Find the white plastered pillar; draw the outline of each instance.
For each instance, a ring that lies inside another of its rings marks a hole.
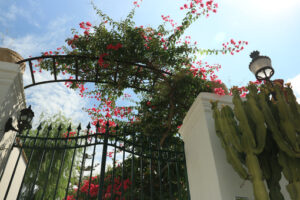
[[[17,118],[19,114],[20,110],[26,107],[24,92],[23,87],[23,78],[22,76],[26,65],[20,65],[14,63],[22,59],[20,55],[13,51],[5,48],[0,48],[0,179],[0,199],[4,199],[5,192],[8,185],[20,150],[14,147],[12,151],[10,151],[13,144],[16,133],[17,132],[11,131],[4,133],[6,121],[11,117],[13,118],[13,126],[17,128]],[[22,155],[15,173],[15,178],[13,179],[11,188],[8,195],[7,199],[16,199],[23,175],[25,170],[26,162],[26,158]]]
[[[242,180],[227,161],[225,150],[222,148],[221,143],[215,131],[215,126],[210,101],[219,101],[218,106],[227,105],[231,106],[233,109],[232,97],[227,95],[225,97],[210,93],[200,93],[188,112],[179,131],[185,143],[185,149],[186,161],[189,183],[191,198],[191,200],[254,200],[252,185],[249,181]],[[290,199],[289,195],[286,189],[287,182],[282,173],[282,177],[280,181],[281,191],[286,200]]]
[[[245,199],[253,200],[254,198],[252,194],[252,186],[248,181],[244,182],[237,174],[226,160],[226,155],[215,132],[215,127],[211,107],[210,100],[214,101],[218,100],[220,106],[221,104],[232,106],[232,96],[220,96],[210,93],[200,93],[188,112],[179,131],[183,138],[185,145],[186,160],[189,183],[191,198],[193,200],[234,200],[238,197],[245,197]]]

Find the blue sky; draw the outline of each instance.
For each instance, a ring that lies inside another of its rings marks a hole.
[[[186,34],[191,36],[193,41],[197,41],[200,48],[221,48],[222,43],[228,41],[232,38],[238,40],[244,40],[249,42],[244,51],[236,55],[223,55],[202,57],[203,60],[213,64],[217,63],[223,66],[218,74],[228,87],[235,85],[244,85],[249,81],[255,79],[248,68],[250,61],[249,55],[254,49],[271,58],[275,72],[274,78],[280,78],[291,81],[298,98],[300,97],[300,20],[300,0],[287,0],[283,1],[277,0],[215,0],[219,5],[218,12],[207,18],[203,17],[193,24],[188,30]],[[89,21],[93,24],[99,23],[99,19],[88,0],[66,0],[62,1],[58,0],[47,1],[35,0],[24,0],[20,1],[14,0],[0,0],[0,46],[10,48],[18,52],[25,58],[31,55],[38,56],[43,51],[53,50],[65,44],[64,40],[71,35],[71,28],[78,28],[81,21]],[[72,109],[76,109],[85,103],[79,98],[76,92],[66,90],[63,85],[49,85],[41,86],[26,90],[27,102],[42,107],[48,105],[48,110],[58,109],[63,111],[70,110],[69,116],[74,116]],[[142,6],[136,10],[135,20],[137,25],[152,26],[156,27],[162,22],[161,15],[169,15],[178,23],[185,13],[178,8],[187,2],[183,0],[143,0]],[[133,6],[132,0],[94,0],[95,4],[114,19],[124,18]],[[57,96],[66,100],[72,99],[72,103],[68,106],[56,102]],[[28,75],[24,74],[24,82],[28,81]],[[46,91],[52,91],[46,95]],[[83,117],[78,115],[78,119]]]

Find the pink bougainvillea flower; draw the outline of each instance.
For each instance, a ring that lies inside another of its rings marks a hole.
[[[89,35],[89,31],[87,30],[85,30],[84,33],[84,35],[88,36]]]
[[[66,199],[63,200],[75,200],[74,196],[72,195],[68,195]]]
[[[85,29],[85,24],[86,23],[82,22],[79,24],[80,28]]]
[[[113,46],[114,45],[110,44],[108,45],[107,45],[106,49],[108,50],[113,48]]]
[[[222,84],[222,82],[219,78],[218,80],[213,81],[217,83],[219,84]]]
[[[221,88],[214,88],[214,93],[218,95],[223,96],[225,95],[225,91]]]
[[[106,53],[104,53],[100,55],[98,62],[99,66],[106,68],[108,65],[109,64],[104,64],[104,62],[103,57],[109,55]]]
[[[86,26],[90,26],[89,27],[93,25],[89,22],[86,22]]]
[[[111,116],[109,112],[107,112],[105,116],[105,117],[110,118],[111,118]]]
[[[245,98],[246,97],[246,93],[244,93],[240,95],[240,97]]]
[[[116,45],[108,44],[106,48],[108,50],[112,49],[115,50],[119,50],[117,49],[122,48],[122,44],[118,43]]]

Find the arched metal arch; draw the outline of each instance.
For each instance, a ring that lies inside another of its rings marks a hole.
[[[118,67],[117,66],[114,72],[112,81],[103,81],[99,80],[99,76],[101,72],[101,70],[105,70],[105,68],[94,68],[95,77],[91,78],[86,79],[86,78],[80,76],[79,71],[80,68],[79,63],[80,60],[85,60],[89,59],[95,62],[100,58],[98,57],[87,56],[81,55],[49,55],[47,56],[32,57],[17,62],[16,64],[28,63],[29,65],[32,83],[25,86],[24,85],[24,89],[30,88],[30,87],[43,84],[59,82],[92,82],[96,83],[105,84],[117,85],[117,79],[119,75]],[[132,75],[135,81],[131,84],[126,85],[126,87],[136,89],[142,91],[149,91],[149,89],[139,87],[137,83],[138,79],[138,74],[141,69],[149,70],[156,75],[151,88],[153,89],[156,82],[162,75],[172,75],[172,73],[151,67],[143,64],[137,63],[114,60],[115,63],[131,66],[136,66],[137,68],[135,75]],[[52,63],[53,80],[36,81],[33,67],[33,61],[38,61],[42,59],[50,59]],[[71,79],[59,78],[57,75],[57,68],[56,63],[58,59],[74,59],[75,71],[75,79]]]

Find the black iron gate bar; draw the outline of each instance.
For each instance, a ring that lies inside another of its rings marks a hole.
[[[107,68],[103,68],[96,66],[94,70],[95,77],[91,79],[85,79],[85,77],[80,76],[79,71],[79,60],[83,61],[84,60],[92,60],[95,62],[100,58],[94,56],[76,55],[49,55],[46,56],[33,57],[16,62],[16,64],[27,63],[28,61],[31,74],[32,84],[26,85],[24,89],[37,85],[56,82],[92,82],[104,84],[109,84],[116,85],[118,75],[119,65],[116,65],[114,76],[112,82],[106,82],[99,79],[99,74],[102,70],[104,71],[109,69]],[[163,75],[172,75],[172,73],[167,71],[162,70],[139,63],[130,62],[126,61],[113,60],[113,62],[125,65],[132,66],[137,66],[136,72],[134,76],[134,82],[131,84],[125,86],[127,87],[134,88],[143,91],[148,91],[147,89],[143,88],[137,86],[138,75],[141,68],[150,70],[157,75],[153,83],[152,88],[154,88],[156,81]],[[44,59],[51,59],[52,63],[53,76],[54,80],[51,80],[36,82],[34,74],[33,65],[32,61],[38,61]],[[56,63],[58,59],[74,59],[75,63],[75,79],[58,79],[57,74],[57,68]],[[109,59],[104,59],[105,61],[109,61]]]
[[[79,135],[81,128],[80,124],[77,128],[77,132],[75,137],[69,137],[71,130],[71,125],[68,127],[67,132],[68,133],[66,138],[61,138],[61,126],[58,127],[56,137],[49,137],[49,134],[52,129],[51,125],[48,127],[46,137],[39,136],[43,125],[40,124],[37,129],[36,136],[29,136],[30,129],[26,131],[26,136],[19,133],[16,137],[16,141],[12,147],[21,149],[11,178],[4,199],[6,199],[11,186],[20,157],[20,156],[24,149],[31,149],[28,161],[17,198],[21,198],[22,187],[23,187],[25,177],[32,160],[32,155],[35,150],[41,150],[41,157],[34,181],[30,190],[30,198],[33,194],[35,185],[40,171],[43,158],[48,151],[52,153],[50,165],[47,169],[48,176],[43,186],[42,200],[45,194],[49,173],[53,164],[54,155],[56,150],[63,150],[63,154],[56,183],[56,186],[53,199],[55,199],[64,161],[66,150],[73,150],[72,160],[64,199],[68,198],[67,197],[70,185],[72,172],[77,148],[84,148],[80,169],[77,195],[76,200],[78,196],[82,180],[83,167],[85,163],[85,156],[87,147],[92,146],[94,147],[93,151],[92,162],[89,179],[88,195],[90,195],[92,173],[93,173],[96,146],[100,143],[103,147],[102,152],[101,170],[100,173],[98,199],[102,199],[103,197],[104,181],[107,152],[107,146],[114,147],[113,170],[112,168],[111,184],[113,184],[116,171],[115,165],[117,148],[118,150],[123,151],[121,184],[124,180],[125,174],[124,175],[125,153],[129,153],[131,156],[131,180],[132,184],[130,188],[130,195],[131,199],[134,199],[135,180],[134,165],[135,159],[140,159],[140,188],[138,188],[140,199],[145,199],[145,192],[143,187],[143,183],[145,179],[145,175],[143,171],[143,160],[149,160],[150,176],[150,199],[154,199],[153,182],[153,162],[158,162],[159,188],[159,199],[163,199],[161,168],[161,163],[166,161],[168,183],[169,187],[169,195],[170,199],[173,199],[172,185],[170,171],[170,165],[175,163],[177,183],[177,189],[179,193],[179,197],[181,197],[183,192],[187,193],[187,198],[190,199],[189,195],[189,191],[186,171],[184,172],[187,189],[183,189],[179,176],[179,165],[181,162],[185,167],[185,156],[183,151],[168,150],[164,150],[160,148],[153,148],[154,145],[159,144],[158,140],[153,141],[153,138],[140,135],[141,140],[141,144],[137,144],[136,137],[136,133],[130,132],[128,129],[124,128],[122,136],[118,135],[120,132],[117,126],[115,134],[110,133],[108,123],[107,125],[105,133],[98,133],[87,135]],[[145,142],[144,137],[147,138],[148,147],[144,149],[143,142]],[[121,186],[121,199],[125,189]],[[87,130],[88,134],[91,128],[91,127],[88,123]],[[98,122],[95,126],[97,131],[100,126]],[[109,199],[114,199],[114,192]],[[93,138],[95,139],[88,142],[89,138]],[[123,142],[123,147],[119,144]],[[22,142],[17,142],[18,139]],[[80,139],[80,144],[77,143]],[[85,144],[82,145],[82,140]]]
[[[72,149],[91,146],[99,144],[105,144],[105,141],[98,141],[92,143],[79,145],[81,144],[71,145],[67,144],[64,146],[59,146],[55,147],[51,146],[39,146],[24,144],[16,143],[12,146],[14,147],[33,148],[43,150],[43,149],[47,150]],[[39,141],[39,140],[44,141],[62,141],[84,139],[100,136],[104,136],[106,134],[100,133],[93,133],[93,134],[77,136],[73,137],[66,138],[58,137],[54,138],[48,137],[30,136],[26,135],[19,135],[18,134],[17,139],[33,139]],[[108,147],[109,146],[116,147],[117,149],[124,150],[124,147],[119,146],[113,143],[112,141],[116,140],[120,142],[123,142],[132,146],[138,147],[142,148],[142,145],[134,143],[134,142],[127,140],[120,136],[111,134],[111,135],[106,136],[109,138],[110,142],[111,143],[107,142]],[[169,150],[162,150],[152,149],[152,153],[154,152],[167,153],[171,153],[182,154],[185,152],[181,151],[176,151],[176,152]],[[145,158],[150,158],[150,156],[144,155],[138,152],[134,152],[133,150],[125,149],[126,152],[137,156],[141,156]],[[161,159],[164,160],[164,158]]]

